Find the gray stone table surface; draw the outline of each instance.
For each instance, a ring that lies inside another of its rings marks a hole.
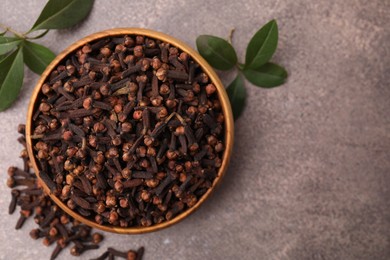
[[[390,259],[390,80],[390,0],[346,0],[342,1],[274,0],[162,1],[109,1],[97,0],[89,18],[79,26],[68,30],[52,31],[39,41],[58,53],[74,41],[96,31],[117,27],[143,27],[161,31],[180,39],[194,47],[197,35],[210,34],[226,37],[232,27],[236,27],[233,42],[241,59],[245,56],[245,47],[251,36],[260,26],[275,17],[278,21],[281,36],[274,60],[284,65],[290,73],[288,81],[283,87],[267,90],[247,84],[248,97],[246,110],[236,124],[234,153],[225,179],[214,195],[194,214],[184,221],[170,228],[150,234],[126,236],[108,234],[100,251],[88,253],[80,259],[92,258],[111,245],[120,249],[146,247],[145,259],[311,259],[315,260],[336,259]],[[27,234],[34,225],[31,221],[19,231],[13,230],[18,214],[10,216],[6,213],[11,194],[5,184],[7,166],[22,164],[18,158],[21,145],[15,144],[17,124],[24,122],[30,95],[39,77],[26,69],[23,89],[19,98],[12,108],[0,114],[0,242],[0,259],[48,259],[53,248],[45,248],[40,241],[32,241]],[[38,16],[46,1],[2,0],[0,6],[0,22],[11,26],[20,31],[27,31]],[[233,75],[222,75],[222,80],[228,84]],[[60,259],[72,259],[67,252],[62,252]]]

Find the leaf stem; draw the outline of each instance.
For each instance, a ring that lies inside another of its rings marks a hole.
[[[11,32],[12,33],[16,36],[20,38],[24,39],[26,38],[25,34],[22,34],[12,29],[12,28],[0,23],[0,27],[7,31]]]

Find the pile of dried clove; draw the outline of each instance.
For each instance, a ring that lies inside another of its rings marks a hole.
[[[55,259],[61,252],[65,248],[71,245],[70,253],[74,256],[78,256],[88,250],[99,249],[99,244],[103,239],[103,235],[97,232],[93,233],[92,228],[81,223],[70,216],[53,203],[49,196],[44,193],[39,182],[35,174],[30,172],[31,164],[26,150],[25,127],[24,125],[19,125],[18,130],[22,135],[18,140],[25,148],[21,153],[21,157],[24,163],[23,169],[11,166],[8,170],[8,174],[7,185],[12,188],[11,195],[11,201],[9,207],[9,214],[13,214],[18,206],[20,207],[20,216],[16,224],[15,229],[20,229],[28,218],[33,218],[38,227],[30,231],[31,238],[36,240],[42,238],[42,242],[46,247],[56,242],[56,246],[51,255],[51,259]],[[141,260],[145,249],[142,247],[136,251],[130,250],[126,252],[121,252],[112,248],[110,248],[98,258],[102,260],[108,257],[120,257],[120,258]]]
[[[66,58],[50,75],[43,85],[34,110],[32,136],[34,153],[40,169],[40,176],[52,193],[58,197],[71,209],[99,224],[124,227],[139,226],[150,226],[170,220],[187,209],[193,207],[212,185],[221,165],[224,148],[224,116],[216,88],[198,64],[186,53],[167,43],[139,35],[127,36],[106,38],[84,45]]]

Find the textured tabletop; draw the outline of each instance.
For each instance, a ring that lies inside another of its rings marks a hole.
[[[146,248],[145,259],[216,259],[311,259],[316,260],[339,259],[390,259],[390,44],[390,2],[386,0],[311,1],[307,0],[249,0],[187,1],[183,0],[145,1],[110,1],[97,0],[91,14],[85,22],[69,30],[52,31],[39,41],[58,53],[76,40],[94,32],[114,27],[142,27],[161,31],[178,38],[194,47],[196,37],[201,34],[211,34],[226,38],[231,28],[236,27],[233,42],[240,56],[244,57],[246,44],[253,33],[270,19],[277,18],[280,31],[279,46],[274,59],[288,69],[290,75],[287,84],[279,88],[268,90],[246,84],[248,95],[247,107],[243,115],[236,123],[235,144],[230,167],[222,184],[213,195],[196,213],[177,225],[155,233],[128,236],[108,234],[99,252],[91,252],[79,259],[88,259],[96,256],[108,246],[114,246],[119,249],[136,248],[142,245]],[[24,122],[30,95],[39,77],[26,69],[23,89],[19,98],[12,108],[0,114],[0,244],[0,259],[48,259],[53,248],[45,248],[40,241],[31,240],[27,233],[34,225],[31,220],[21,230],[15,231],[14,227],[18,214],[10,216],[6,213],[11,194],[5,184],[8,166],[12,164],[20,165],[19,153],[22,147],[15,142],[17,125]],[[20,31],[28,31],[47,1],[2,0],[0,7],[0,22],[11,26]],[[72,259],[67,251],[62,253],[60,259]],[[223,83],[229,83],[232,75],[223,75]]]

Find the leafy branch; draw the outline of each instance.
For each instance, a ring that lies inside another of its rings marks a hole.
[[[227,71],[236,68],[238,74],[235,79],[231,82],[227,88],[227,93],[229,97],[235,120],[240,116],[244,109],[247,95],[245,90],[243,77],[245,77],[248,81],[254,85],[265,88],[272,88],[283,84],[286,80],[288,75],[285,69],[279,65],[269,62],[271,58],[276,50],[278,41],[278,28],[276,20],[272,20],[257,31],[248,44],[246,51],[245,64],[239,63],[235,50],[231,44],[227,40],[217,37],[209,35],[200,35],[196,41],[197,48],[199,52],[209,63],[213,67],[218,70]],[[231,43],[233,29],[229,38]]]
[[[93,6],[94,0],[49,0],[42,11],[40,15],[30,30],[24,33],[17,32],[7,25],[0,24],[0,28],[4,30],[0,35],[0,111],[4,111],[11,106],[18,96],[23,83],[24,73],[24,67],[23,62],[29,69],[38,74],[42,73],[48,65],[56,56],[51,50],[44,46],[30,41],[41,38],[46,35],[50,29],[62,29],[71,27],[82,21],[89,13]],[[39,34],[34,36],[35,32],[44,30]],[[5,36],[10,34],[13,36]]]

